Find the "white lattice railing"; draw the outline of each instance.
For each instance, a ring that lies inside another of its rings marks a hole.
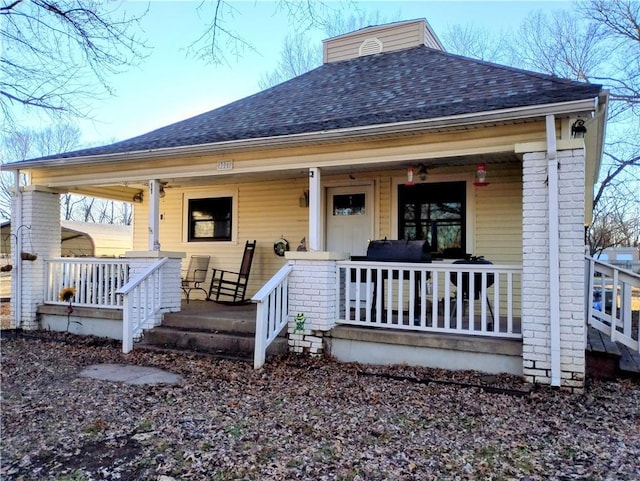
[[[116,294],[123,295],[123,352],[128,354],[133,348],[133,342],[141,336],[144,329],[151,328],[159,324],[161,320],[161,313],[163,294],[163,268],[168,262],[169,258],[163,258],[150,266],[118,290]]]
[[[264,365],[266,357],[266,351],[269,345],[276,339],[279,334],[288,324],[288,282],[289,276],[293,268],[287,263],[252,297],[252,301],[257,304],[255,345],[254,354],[254,368],[259,369]]]
[[[520,266],[484,264],[409,263],[354,261],[342,261],[337,263],[337,319],[340,324],[418,331],[464,334],[512,338],[521,338],[520,311],[520,291],[522,270]],[[464,290],[455,286],[465,286]]]
[[[636,352],[640,352],[640,291],[640,275],[586,256],[586,274],[587,278],[585,298],[586,302],[585,310],[588,324],[609,336],[611,340],[620,342]]]
[[[67,304],[59,299],[59,293],[64,288],[70,287],[75,289],[75,295],[72,301],[75,306],[122,309],[122,299],[116,295],[117,290],[128,282],[128,262],[120,259],[82,258],[53,258],[45,261],[45,271],[46,279],[44,304]]]

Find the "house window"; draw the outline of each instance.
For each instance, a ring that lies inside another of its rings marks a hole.
[[[426,239],[429,243],[433,254],[446,258],[458,258],[463,257],[466,251],[466,227],[465,223],[466,213],[466,182],[446,182],[442,183],[423,183],[412,186],[398,185],[398,239],[417,240]]]
[[[217,197],[215,198],[193,198],[188,200],[188,242],[209,241],[230,241],[232,237],[233,197]]]

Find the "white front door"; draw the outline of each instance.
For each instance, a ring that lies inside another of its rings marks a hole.
[[[373,193],[373,185],[337,187],[327,188],[326,235],[326,245],[328,251],[339,252],[347,252],[355,256],[366,256],[368,241],[372,239],[374,222]]]

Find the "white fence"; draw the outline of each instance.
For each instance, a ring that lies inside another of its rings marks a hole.
[[[56,258],[45,261],[45,272],[46,278],[44,303],[49,304],[68,304],[59,299],[59,293],[63,288],[75,288],[75,294],[72,300],[73,305],[77,306],[121,309],[123,304],[121,298],[116,295],[117,290],[127,283],[129,279],[128,262],[120,259],[78,258]]]
[[[270,280],[252,297],[252,301],[257,304],[255,345],[254,354],[254,368],[259,369],[264,365],[266,357],[266,351],[268,347],[288,324],[288,281],[289,275],[293,269],[291,265],[285,264]]]
[[[133,348],[133,342],[141,336],[144,329],[151,328],[160,324],[163,294],[163,268],[170,259],[164,258],[150,266],[138,276],[119,289],[117,293],[123,297],[123,352],[128,354]]]
[[[486,264],[404,263],[358,261],[342,261],[337,263],[338,306],[337,319],[340,324],[418,331],[464,334],[512,338],[521,338],[520,311],[520,290],[522,270],[520,266]]]
[[[639,320],[640,312],[640,275],[591,258],[586,256],[587,291],[585,297],[586,301],[586,318],[589,324],[609,336],[612,341],[617,341],[640,353],[640,324]]]

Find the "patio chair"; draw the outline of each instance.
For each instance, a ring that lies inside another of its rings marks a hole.
[[[245,298],[256,243],[255,239],[252,243],[246,241],[240,268],[238,272],[228,271],[214,268],[207,300],[213,301],[222,304],[240,304],[248,302]]]
[[[202,290],[206,295],[208,294],[205,288],[201,287],[201,284],[205,282],[210,260],[210,256],[194,255],[190,257],[187,271],[184,277],[182,278],[181,287],[185,294],[187,303],[189,303],[189,295],[192,290]]]

